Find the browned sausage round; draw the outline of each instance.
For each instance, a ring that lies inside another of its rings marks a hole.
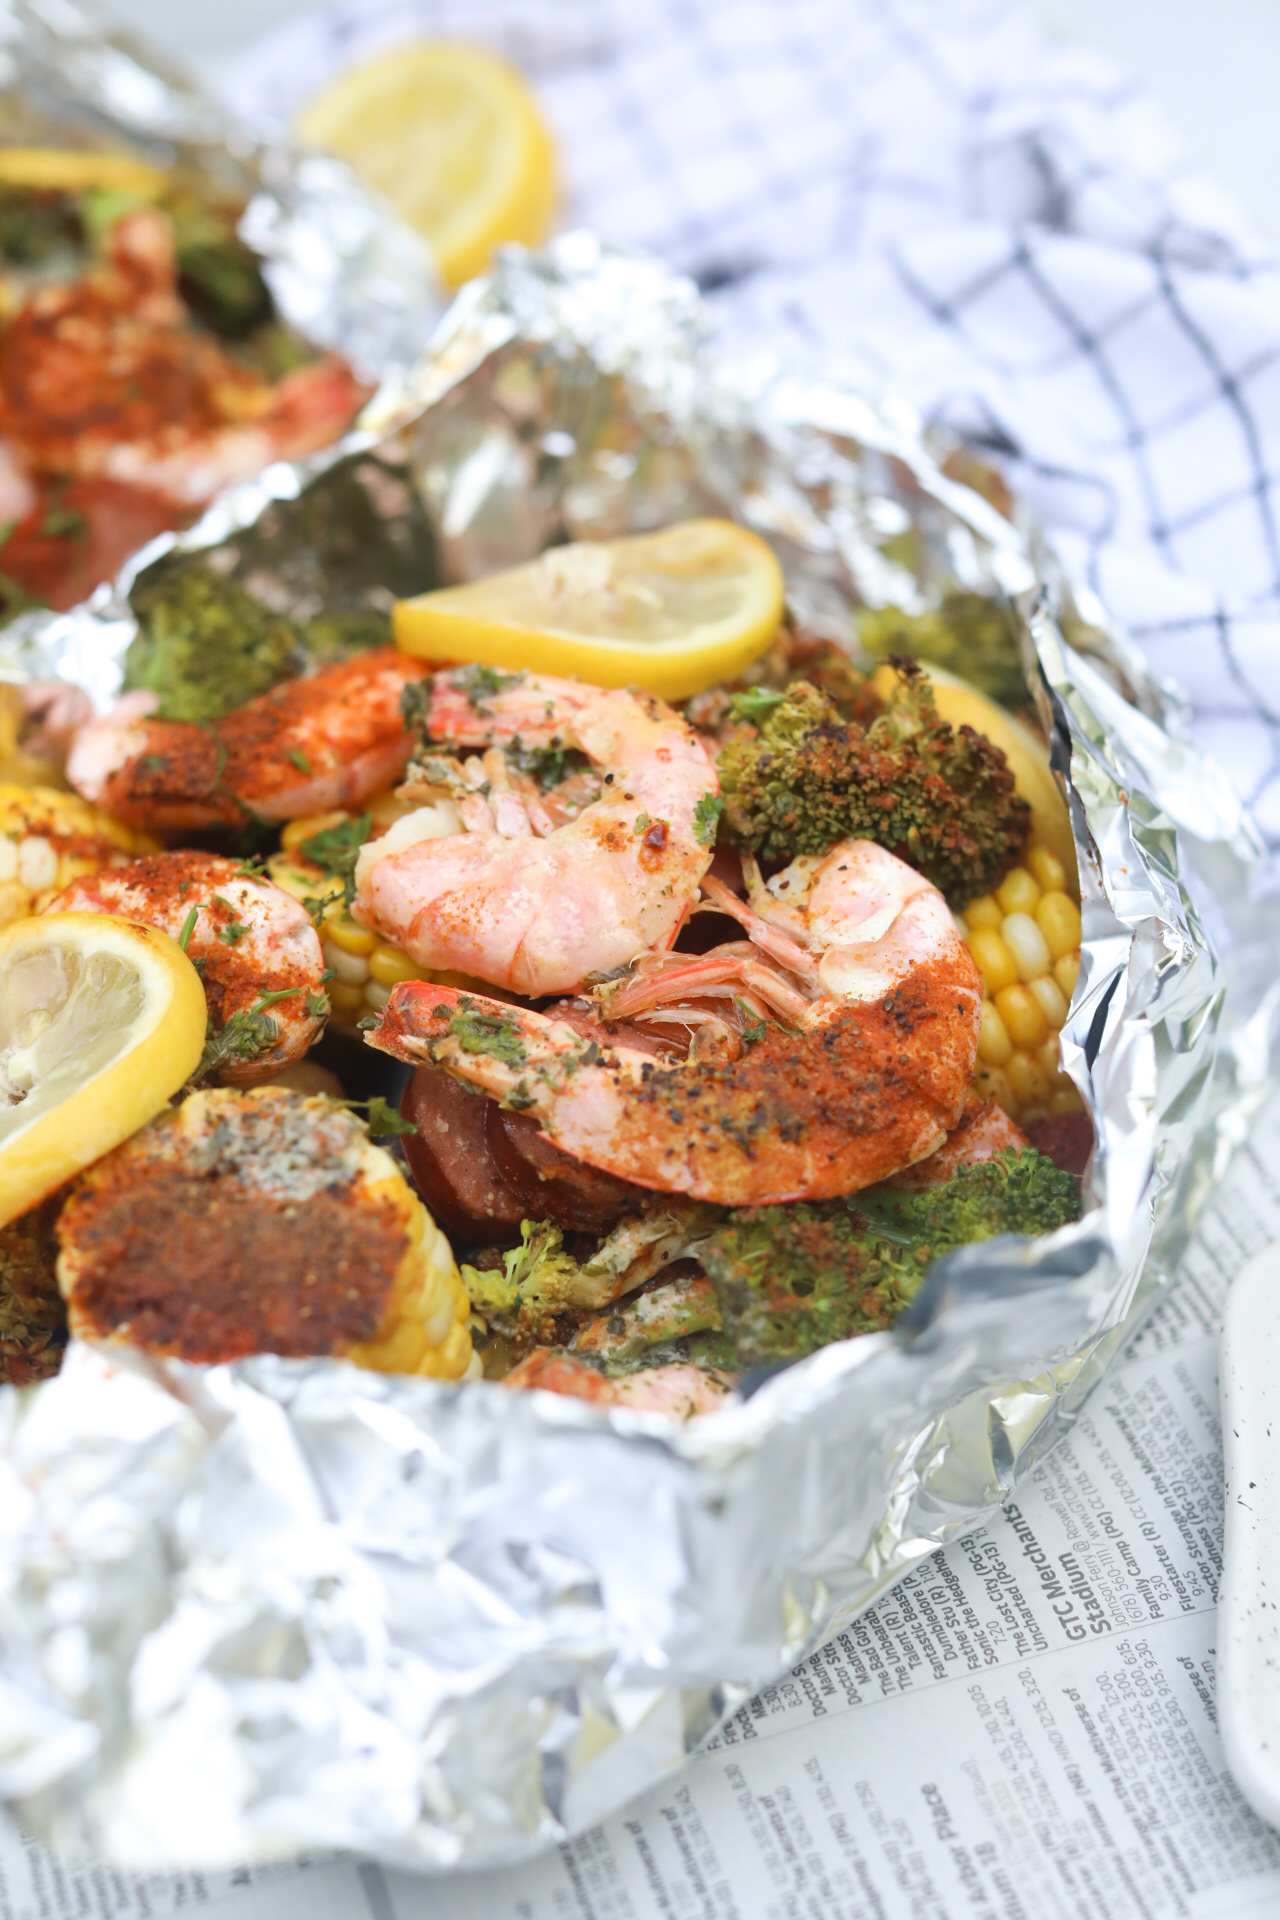
[[[520,1221],[530,1211],[521,1196],[505,1181],[486,1144],[486,1110],[495,1103],[467,1089],[439,1068],[423,1066],[416,1069],[401,1102],[401,1113],[418,1131],[402,1138],[406,1160],[428,1208],[444,1230],[472,1244],[517,1240]]]

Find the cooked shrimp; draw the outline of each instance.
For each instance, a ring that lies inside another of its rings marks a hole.
[[[7,324],[0,338],[0,433],[18,467],[31,477],[106,478],[162,495],[180,509],[198,507],[234,480],[249,478],[276,458],[297,458],[337,437],[367,394],[343,362],[328,358],[297,370],[274,385],[229,361],[212,338],[190,325],[178,292],[172,225],[156,209],[142,208],[115,222],[103,261],[73,284],[40,287]]]
[[[539,1120],[545,1137],[582,1161],[640,1185],[734,1206],[840,1196],[877,1182],[936,1151],[960,1118],[976,1053],[983,984],[940,893],[916,872],[870,841],[841,842],[822,857],[798,860],[766,885],[749,868],[750,907],[712,879],[703,888],[713,905],[739,919],[751,937],[701,955],[647,955],[628,977],[597,990],[606,1015],[677,1023],[694,1036],[686,1059],[668,1065],[626,1044],[598,1045],[565,1020],[420,981],[397,985],[370,1043],[404,1060],[426,1060]]]
[[[79,730],[67,762],[67,775],[75,789],[126,822],[160,828],[189,829],[256,819],[277,822],[353,806],[399,777],[413,743],[399,709],[403,687],[422,676],[419,666],[392,648],[378,648],[271,689],[209,727],[153,718],[158,697],[148,689],[127,693],[107,714]]]
[[[76,1336],[132,1345],[196,1362],[219,1363],[257,1352],[345,1357],[368,1369],[451,1379],[478,1374],[467,1326],[470,1307],[448,1244],[385,1151],[371,1143],[357,1118],[328,1099],[267,1088],[200,1092],[161,1116],[95,1165],[79,1182],[58,1219],[58,1278]]]
[[[428,758],[417,771],[412,790],[430,802],[363,850],[357,870],[356,917],[404,949],[420,966],[460,971],[530,997],[572,991],[592,972],[612,969],[674,940],[712,858],[718,780],[709,756],[689,725],[660,700],[637,691],[610,691],[543,675],[487,676],[468,669],[435,675],[428,717],[430,738],[451,749],[486,749],[471,760]],[[579,774],[543,796],[529,775],[514,776],[501,748],[521,757],[575,750],[590,761],[592,777],[586,785]]]
[[[886,1184],[897,1190],[920,1191],[949,1180],[964,1167],[991,1159],[1008,1150],[1021,1153],[1031,1144],[1027,1136],[996,1102],[970,1095],[959,1123],[936,1152],[895,1175]]]
[[[662,1412],[681,1419],[716,1410],[732,1389],[733,1379],[680,1361],[612,1378],[572,1353],[558,1349],[537,1348],[504,1377],[503,1385],[511,1388],[538,1389],[583,1399],[597,1405],[633,1411]]]
[[[243,1084],[266,1078],[303,1056],[322,1030],[327,1009],[322,987],[324,961],[319,939],[304,908],[282,889],[242,871],[233,860],[201,852],[178,851],[139,860],[78,879],[53,898],[46,910],[106,913],[158,927],[177,939],[186,931],[186,951],[200,971],[215,1032],[223,1030],[236,1014],[264,1013],[275,1028],[274,1036],[262,1029],[268,1044],[221,1067],[220,1079]]]

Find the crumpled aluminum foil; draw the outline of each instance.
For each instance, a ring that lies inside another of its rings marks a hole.
[[[1068,1427],[1137,1315],[1166,1280],[1204,1189],[1265,1083],[1277,910],[1255,887],[1260,845],[1223,778],[1188,745],[1173,699],[1062,578],[1034,535],[946,476],[910,420],[831,373],[782,367],[714,341],[693,287],[661,267],[572,234],[538,257],[512,255],[460,297],[421,364],[339,454],[237,490],[173,545],[210,548],[380,439],[416,474],[451,575],[528,557],[552,539],[635,530],[700,510],[732,511],[775,541],[801,614],[847,636],[859,601],[921,606],[946,583],[1014,595],[1025,614],[1026,662],[1070,802],[1083,886],[1083,967],[1062,1050],[1098,1131],[1084,1220],[1040,1242],[990,1241],[943,1260],[895,1329],[825,1348],[690,1426],[481,1383],[457,1388],[266,1356],[219,1369],[119,1360],[73,1345],[59,1379],[0,1397],[0,1788],[54,1839],[131,1867],[264,1858],[318,1843],[433,1872],[514,1861],[593,1822],[677,1764],[723,1713],[831,1635],[923,1554],[981,1520]],[[109,694],[132,622],[120,590],[75,614],[25,624],[7,671],[67,672]]]
[[[262,260],[264,274],[281,315],[315,344],[343,353],[362,379],[381,380],[414,364],[443,306],[439,285],[425,246],[338,161],[317,154],[301,155],[256,141],[184,75],[125,34],[115,33],[73,0],[0,0],[0,143],[99,148],[131,154],[161,168],[177,164],[212,188],[247,200],[240,233]]]

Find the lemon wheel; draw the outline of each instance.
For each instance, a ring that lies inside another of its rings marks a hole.
[[[486,269],[493,247],[503,241],[539,245],[549,229],[556,194],[553,146],[530,92],[513,68],[481,48],[450,41],[404,45],[341,73],[304,107],[294,125],[299,140],[344,157],[431,245],[442,278],[451,289]]]
[[[764,540],[731,522],[708,519],[685,522],[656,533],[550,549],[537,561],[458,587],[438,590],[398,604],[394,611],[395,638],[402,649],[425,659],[473,661],[509,671],[530,670],[569,676],[607,687],[639,685],[667,699],[682,699],[739,673],[776,635],[784,608],[784,583],[778,561]]]
[[[0,1226],[10,1221],[133,1134],[159,1111],[199,1064],[208,1012],[198,973],[176,942],[158,930],[94,914],[52,914],[17,922],[0,933]]]

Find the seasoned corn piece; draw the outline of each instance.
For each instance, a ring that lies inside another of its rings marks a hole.
[[[1052,1090],[1052,1080],[1038,1058],[1028,1052],[1014,1051],[1005,1071],[1015,1097],[1024,1113],[1029,1106],[1047,1110]]]
[[[349,984],[338,977],[327,983],[326,990],[334,1012],[352,1014],[365,1009],[365,992],[363,984]]]
[[[1035,911],[1036,923],[1054,959],[1059,959],[1079,946],[1081,935],[1081,915],[1078,907],[1063,891],[1049,892],[1041,899]]]
[[[1035,921],[1028,914],[1017,912],[1008,915],[1004,922],[1001,936],[1014,961],[1020,980],[1027,982],[1048,971],[1051,961],[1049,950]]]
[[[1044,893],[1064,890],[1066,882],[1065,871],[1061,862],[1049,849],[1042,847],[1031,847],[1024,857],[1024,863]]]
[[[989,993],[994,997],[1004,988],[1012,986],[1018,980],[1018,971],[1014,959],[999,933],[986,927],[979,927],[968,936],[967,944],[972,956],[982,975]]]
[[[321,831],[344,823],[348,817],[343,811],[331,811],[322,815],[306,817],[291,821],[283,829],[281,835],[281,847],[287,852],[297,851],[303,842]]]
[[[18,879],[33,892],[55,886],[58,878],[58,855],[49,839],[39,835],[31,835],[23,838],[18,845]]]
[[[1056,1084],[1050,1095],[1049,1112],[1053,1115],[1084,1111],[1084,1102],[1073,1083]]]
[[[354,986],[362,985],[369,979],[369,963],[363,956],[347,952],[335,945],[326,937],[323,943],[325,965],[333,970],[336,980]]]
[[[974,1076],[973,1084],[981,1098],[994,1100],[1012,1118],[1017,1118],[1018,1106],[1009,1078],[1004,1069],[980,1064]]]
[[[389,988],[405,981],[424,978],[424,972],[404,952],[390,945],[379,943],[369,956],[369,966],[372,979],[381,986]]]
[[[996,898],[1005,915],[1033,913],[1041,896],[1041,890],[1026,868],[1015,867],[1008,873],[996,892]]]
[[[1040,1007],[1050,1028],[1056,1034],[1065,1023],[1069,1009],[1068,1003],[1056,981],[1047,973],[1028,982],[1031,991]]]
[[[978,1042],[978,1060],[984,1064],[995,1067],[1003,1067],[1013,1051],[1013,1046],[1000,1014],[991,1001],[984,999]]]
[[[1001,907],[994,897],[988,894],[971,901],[965,909],[963,917],[969,930],[985,927],[999,931],[1004,916]]]
[[[1050,1034],[1036,1051],[1036,1056],[1053,1084],[1060,1070],[1061,1062],[1060,1043],[1056,1032]]]
[[[339,902],[325,911],[321,937],[347,954],[367,958],[372,954],[379,941],[375,934],[355,921]]]
[[[375,1012],[382,1012],[390,1001],[392,989],[371,979],[365,986],[365,999],[369,1007]]]
[[[1055,961],[1053,972],[1054,978],[1069,1003],[1075,989],[1080,965],[1078,950]]]
[[[1013,984],[1003,989],[994,996],[996,1006],[1007,1032],[1015,1047],[1029,1050],[1037,1046],[1045,1039],[1048,1029],[1046,1019],[1038,1001],[1025,984]]]

